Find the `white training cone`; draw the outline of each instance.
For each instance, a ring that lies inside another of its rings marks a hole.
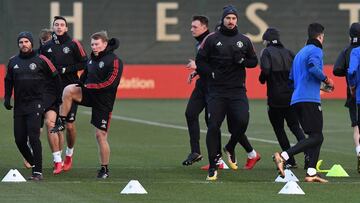
[[[139,182],[138,180],[131,180],[125,187],[121,192],[121,194],[147,194],[147,192]]]
[[[229,169],[229,168],[225,162],[223,162],[225,161],[221,159],[219,167],[221,169]]]
[[[23,177],[17,169],[10,169],[10,170],[5,176],[2,180],[2,182],[26,182],[25,178]]]
[[[285,176],[284,178],[280,177],[280,174],[275,180],[275,182],[287,182],[292,181],[299,182],[298,178],[293,174],[291,170],[287,169],[285,169]]]
[[[305,194],[303,190],[300,187],[295,181],[290,181],[288,182],[287,182],[283,188],[277,193],[280,194],[299,194],[303,195]]]

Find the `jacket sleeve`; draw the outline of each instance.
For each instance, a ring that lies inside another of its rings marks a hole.
[[[115,57],[112,64],[113,64],[109,69],[108,74],[105,80],[100,82],[101,83],[89,83],[84,86],[90,90],[99,91],[105,90],[113,88],[117,88],[118,85],[122,74],[123,68],[123,64],[121,60],[119,58]]]
[[[314,52],[309,55],[308,63],[307,64],[308,70],[312,76],[313,75],[316,78],[322,81],[324,81],[326,78],[322,70],[322,54],[319,52]]]
[[[77,72],[77,71],[82,70],[85,68],[87,60],[87,55],[83,47],[79,41],[75,39],[73,39],[74,47],[74,52],[77,63],[64,67],[62,67],[62,74]]]
[[[356,77],[357,71],[358,73],[359,61],[359,55],[355,48],[351,52],[350,57],[350,61],[348,70],[347,75],[349,83],[349,87],[350,86],[352,87],[357,85]]]
[[[4,98],[6,99],[10,99],[12,95],[13,85],[13,70],[11,66],[10,68],[10,62],[7,67],[7,71],[6,75],[4,79],[4,83],[5,93]]]
[[[246,56],[244,62],[244,66],[248,68],[253,68],[257,66],[258,62],[258,61],[253,44],[252,43],[249,38],[248,42],[248,49],[246,53]]]
[[[260,62],[261,74],[260,72],[259,79],[260,83],[263,84],[265,83],[270,73],[271,69],[271,59],[269,54],[267,50],[268,49],[264,49],[261,53]]]
[[[346,76],[347,72],[346,61],[346,56],[345,54],[346,50],[343,50],[339,55],[334,65],[333,70],[333,74],[336,76]]]
[[[55,85],[56,91],[55,93],[57,97],[57,101],[61,101],[62,95],[62,82],[57,70],[50,60],[43,55],[39,55],[40,59],[42,59],[44,65],[44,69],[45,71],[48,75]]]
[[[197,68],[196,70],[200,77],[209,77],[211,74],[211,68],[209,62],[209,57],[210,57],[209,53],[211,50],[211,39],[207,38],[212,34],[209,34],[203,41],[200,46],[197,54],[196,57],[195,61]]]

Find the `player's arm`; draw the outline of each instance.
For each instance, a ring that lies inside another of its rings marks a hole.
[[[203,41],[200,46],[200,47],[196,56],[195,62],[197,69],[196,67],[196,71],[200,76],[201,77],[206,77],[204,78],[210,77],[212,73],[211,68],[209,62],[209,53],[211,50],[211,39],[209,39],[209,35],[210,36],[213,34],[209,34]]]
[[[261,52],[260,63],[261,72],[259,76],[259,80],[261,84],[265,84],[266,81],[270,73],[271,69],[271,62],[270,55],[268,53],[267,49],[265,49]]]
[[[12,109],[13,105],[12,107],[10,100],[11,101],[12,92],[13,88],[13,70],[11,65],[10,67],[10,61],[9,64],[7,66],[7,71],[6,75],[4,79],[4,85],[5,91],[4,100],[4,104],[5,108],[9,110]]]
[[[347,68],[349,67],[346,67],[346,59],[345,50],[343,50],[339,55],[334,65],[333,69],[333,73],[335,76],[339,76],[341,77],[346,76],[347,72]]]
[[[251,41],[248,39],[249,40],[245,43],[247,43],[247,47],[248,47],[245,55],[244,62],[243,62],[245,67],[249,68],[253,68],[257,66],[258,62],[258,59],[256,55],[254,47]]]
[[[328,77],[323,73],[322,68],[322,62],[321,64],[322,59],[322,55],[320,52],[316,52],[309,55],[308,66],[308,70],[311,75],[328,85],[332,87],[334,86],[332,79]]]
[[[350,57],[350,61],[348,70],[347,75],[349,83],[349,86],[354,89],[355,88],[357,84],[356,75],[358,71],[359,65],[359,56],[358,51],[355,50],[357,49],[353,49],[351,52]]]
[[[89,83],[84,86],[87,88],[95,91],[99,91],[108,89],[113,88],[117,88],[117,86],[120,80],[122,74],[123,68],[123,62],[118,58],[116,56],[112,62],[113,65],[109,68],[108,74],[106,78],[98,83]]]
[[[60,75],[59,75],[57,70],[50,60],[43,55],[39,55],[39,58],[42,60],[44,68],[45,73],[46,73],[55,85],[56,91],[55,93],[57,98],[57,103],[60,104],[61,104],[62,98],[62,83]]]

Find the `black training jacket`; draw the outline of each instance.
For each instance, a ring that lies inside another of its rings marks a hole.
[[[5,78],[5,98],[9,99],[12,95],[12,91],[14,88],[14,115],[23,115],[36,112],[41,112],[38,110],[43,110],[43,104],[44,94],[44,90],[46,85],[45,81],[51,80],[53,84],[57,87],[57,94],[56,96],[60,97],[60,92],[61,87],[60,78],[57,71],[51,62],[45,56],[35,53],[33,50],[30,54],[25,54],[21,53],[11,58],[7,66],[7,72]]]
[[[87,56],[85,51],[79,41],[75,39],[71,39],[66,33],[61,36],[57,36],[54,32],[53,34],[52,40],[48,42],[42,46],[40,52],[52,61],[58,71],[61,75],[62,82],[64,87],[70,84],[77,83],[79,78],[78,75],[78,71],[84,69],[87,60]]]
[[[237,32],[237,27],[235,31],[225,32],[222,30],[223,26],[220,30],[209,34],[204,40],[199,49],[196,59],[197,70],[201,77],[207,77],[209,96],[224,96],[229,97],[238,96],[238,93],[246,90],[245,83],[246,74],[245,67],[251,68],[256,66],[258,61],[252,44],[249,38],[242,34]]]
[[[91,53],[91,58],[88,60],[87,65],[80,79],[84,86],[94,94],[94,98],[97,98],[97,103],[101,105],[100,108],[105,111],[112,112],[114,102],[116,97],[117,89],[118,85],[119,85],[123,69],[123,63],[113,51],[119,47],[119,41],[114,38],[109,40],[107,48],[97,56]]]
[[[354,43],[352,43],[347,47],[343,50],[341,51],[334,65],[333,72],[334,75],[337,76],[342,77],[346,77],[346,79],[347,85],[347,98],[345,106],[349,106],[350,102],[354,102],[357,100],[351,95],[348,81],[346,76],[348,68],[349,68],[350,56],[352,49],[356,48],[356,47],[360,46],[360,43],[358,42]]]
[[[260,59],[260,64],[261,72],[259,78],[260,83],[264,84],[266,81],[267,87],[268,105],[272,107],[289,107],[293,90],[289,86],[289,74],[292,67],[292,63],[294,58],[294,53],[287,49],[280,43],[277,42],[276,44],[271,44],[262,51]]]

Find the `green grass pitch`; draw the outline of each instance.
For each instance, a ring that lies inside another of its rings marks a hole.
[[[349,123],[348,113],[343,100],[323,100],[324,129],[323,133],[325,138],[319,158],[324,160],[322,168],[327,169],[334,164],[341,164],[351,177],[345,178],[329,178],[329,184],[304,183],[303,157],[302,153],[296,156],[299,168],[292,171],[300,180],[299,184],[306,195],[279,195],[278,192],[285,184],[273,182],[277,175],[271,156],[273,152],[280,150],[271,126],[268,120],[265,100],[250,100],[250,122],[247,134],[253,146],[263,157],[251,172],[241,169],[236,171],[226,170],[220,171],[218,182],[205,182],[207,172],[200,170],[201,166],[207,164],[207,151],[205,145],[205,134],[201,133],[201,144],[204,160],[186,168],[180,164],[189,152],[189,141],[184,114],[187,100],[121,100],[116,102],[111,123],[109,139],[111,147],[110,178],[103,180],[96,180],[96,171],[99,167],[97,146],[94,134],[94,130],[90,123],[89,109],[82,107],[78,109],[77,124],[78,135],[74,153],[74,165],[71,171],[56,176],[52,176],[52,158],[45,134],[41,135],[43,150],[44,181],[37,183],[32,182],[20,183],[0,183],[0,202],[153,202],[286,202],[359,202],[360,175],[356,170],[356,159],[352,135],[352,129]],[[15,145],[12,130],[12,113],[0,107],[0,174],[1,178],[12,168],[17,168],[26,178],[31,172],[23,168],[22,158]],[[139,180],[147,191],[148,195],[121,195],[120,192],[131,179]],[[236,149],[237,158],[240,168],[246,161],[246,152],[238,145]],[[222,142],[226,143],[228,139],[226,125],[223,124],[223,130]],[[292,143],[296,142],[294,136],[287,130]],[[201,114],[201,128],[205,130],[204,119]]]

